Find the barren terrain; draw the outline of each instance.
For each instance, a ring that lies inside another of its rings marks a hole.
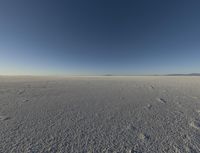
[[[47,77],[12,77],[0,76],[0,152],[3,153],[27,153],[38,153],[42,152],[47,153],[141,153],[200,153],[200,77],[184,76],[155,76],[115,77],[111,76],[99,77],[69,77],[65,78]]]

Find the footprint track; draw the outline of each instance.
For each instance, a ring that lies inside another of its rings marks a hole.
[[[167,102],[165,99],[161,98],[156,98],[157,101],[161,103],[166,104]]]
[[[4,115],[0,115],[0,119],[1,121],[5,121],[11,119],[9,116]]]
[[[200,130],[200,121],[198,120],[193,120],[188,124],[193,128],[199,130]]]

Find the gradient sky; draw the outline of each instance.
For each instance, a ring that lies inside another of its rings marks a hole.
[[[95,0],[0,0],[0,74],[53,75],[65,75],[69,74],[80,75],[92,75],[115,74],[122,75],[139,74],[155,74],[200,72],[200,0]]]

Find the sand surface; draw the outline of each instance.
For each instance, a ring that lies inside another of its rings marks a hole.
[[[71,78],[23,77],[6,77],[0,76],[0,152],[3,153],[38,153],[42,152],[47,153],[143,153],[200,153],[200,77],[164,77],[159,76],[151,77],[77,77]]]

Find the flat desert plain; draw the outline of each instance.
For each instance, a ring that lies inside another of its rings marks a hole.
[[[48,77],[14,77],[0,76],[0,152],[3,153],[102,153],[200,153],[200,77],[184,76],[152,76],[116,77],[112,76],[104,77],[68,77],[64,78]]]

